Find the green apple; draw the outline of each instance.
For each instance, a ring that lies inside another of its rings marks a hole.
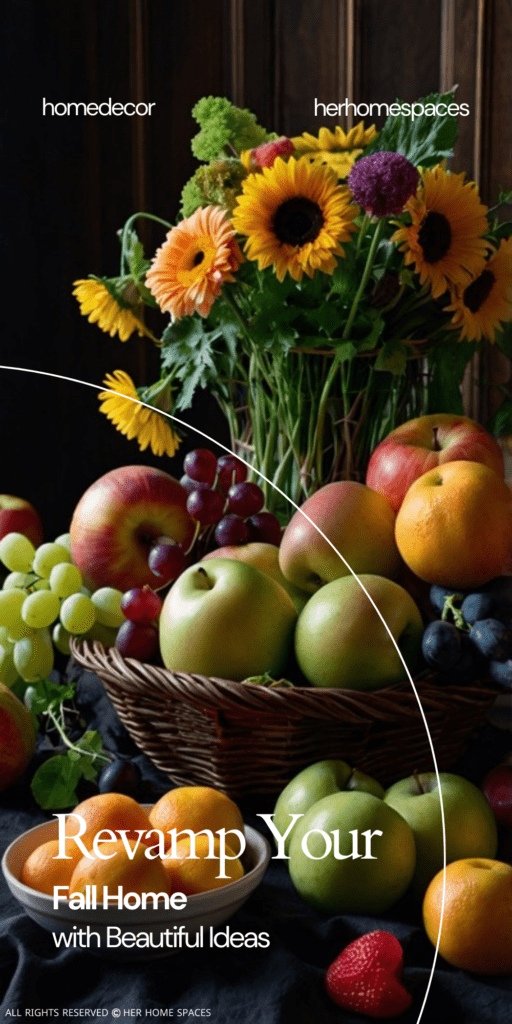
[[[378,914],[387,910],[405,893],[413,877],[416,857],[414,837],[408,823],[384,801],[369,793],[344,791],[327,796],[315,803],[295,825],[290,846],[289,863],[290,877],[299,894],[315,908],[329,914]]]
[[[272,544],[260,542],[252,542],[247,544],[226,546],[221,548],[215,549],[204,556],[203,561],[221,557],[238,560],[253,566],[277,581],[289,594],[298,612],[300,612],[309,598],[310,594],[291,583],[282,573],[279,563],[279,548]]]
[[[163,662],[167,669],[240,681],[249,676],[269,673],[275,676],[282,671],[290,654],[296,617],[296,610],[290,597],[278,583],[252,566],[230,559],[214,559],[191,566],[185,570],[172,586],[164,602],[160,617],[160,646]]]
[[[396,783],[387,790],[384,800],[386,804],[395,809],[409,824],[414,834],[417,852],[417,861],[413,885],[415,893],[421,896],[431,880],[443,867],[443,833],[441,807],[437,778],[435,772],[424,772],[409,777]],[[494,859],[497,849],[497,828],[492,810],[480,790],[464,778],[455,774],[439,773],[445,820],[447,864],[457,860],[475,857]]]
[[[299,616],[295,636],[295,652],[298,665],[310,684],[319,687],[338,687],[357,690],[374,690],[405,680],[406,674],[401,658],[380,616],[384,619],[409,668],[413,668],[420,652],[423,624],[419,610],[407,591],[398,584],[383,577],[371,575],[341,577],[324,586],[312,596]]]
[[[303,814],[322,798],[346,790],[354,790],[370,793],[382,799],[384,795],[384,789],[376,780],[362,772],[351,768],[345,761],[332,759],[317,762],[307,767],[294,777],[281,793],[276,803],[273,821],[279,833],[284,836],[288,832],[284,844],[285,853],[288,854],[293,830],[288,831],[294,814]]]

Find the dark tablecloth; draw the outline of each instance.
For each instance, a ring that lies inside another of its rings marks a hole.
[[[87,1010],[101,1011],[100,1020],[208,1020],[215,1024],[359,1024],[370,1019],[335,1007],[323,991],[324,970],[350,940],[365,932],[382,928],[392,931],[403,943],[405,958],[404,982],[415,997],[411,1009],[399,1019],[405,1024],[417,1023],[431,973],[434,952],[421,927],[417,905],[406,899],[381,918],[318,915],[295,894],[284,864],[272,860],[263,882],[240,912],[229,923],[232,930],[270,933],[270,948],[184,950],[164,959],[132,963],[106,961],[83,949],[56,949],[52,937],[26,916],[2,879],[0,885],[0,950],[1,1022],[31,1017],[56,1020],[95,1019]],[[421,1020],[433,1024],[509,1024],[512,1020],[512,980],[472,975],[452,968],[439,958]],[[133,755],[148,782],[163,792],[170,784],[133,746],[111,708],[97,679],[83,672],[79,687],[81,706],[92,727],[101,729],[106,747]],[[0,797],[1,851],[24,830],[48,818],[32,801],[27,778]],[[457,769],[476,783],[510,746],[511,734],[485,725]],[[265,832],[263,822],[242,806],[247,822]],[[273,808],[261,805],[262,813]]]

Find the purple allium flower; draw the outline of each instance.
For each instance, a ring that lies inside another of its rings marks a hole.
[[[359,159],[353,167],[348,177],[348,185],[356,201],[369,213],[378,217],[401,214],[407,200],[415,193],[419,179],[418,170],[400,153],[382,151]]]

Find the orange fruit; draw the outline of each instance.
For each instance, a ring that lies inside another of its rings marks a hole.
[[[223,871],[227,878],[218,877],[221,870],[220,859],[220,841],[216,836],[213,841],[213,858],[209,858],[209,837],[205,835],[197,835],[195,842],[195,858],[191,858],[191,843],[190,836],[176,842],[176,858],[166,857],[162,862],[166,873],[170,881],[170,892],[183,892],[187,896],[219,888],[239,879],[244,875],[244,869],[239,858],[227,860]],[[226,854],[232,857],[232,852],[226,842]]]
[[[24,705],[8,687],[0,682],[0,793],[6,789],[20,777],[28,766],[35,750],[36,736],[32,718]]]
[[[446,868],[445,899],[439,953],[451,965],[473,972],[494,975],[512,975],[512,866],[495,860],[482,858],[469,858],[450,863]],[[423,905],[423,918],[426,931],[431,942],[436,946],[440,923],[443,892],[443,871],[440,871],[431,882],[425,894]]]
[[[199,786],[178,787],[168,792],[155,804],[148,816],[153,827],[165,833],[175,828],[179,832],[185,829],[189,829],[196,833],[208,828],[213,834],[224,827],[226,830],[237,829],[243,833],[244,828],[242,815],[235,803],[227,796],[214,788]],[[167,850],[172,838],[165,836],[165,847]],[[236,837],[232,838],[236,843]]]
[[[54,896],[54,886],[65,886],[69,884],[73,872],[78,862],[82,856],[81,852],[73,840],[65,840],[65,847],[66,859],[58,857],[59,847],[59,841],[55,839],[46,842],[37,847],[28,857],[23,866],[20,878],[22,883],[40,892]]]
[[[408,490],[396,518],[395,537],[401,556],[412,571],[426,582],[470,590],[508,572],[512,567],[512,494],[503,479],[495,471],[478,462],[453,461],[436,467],[417,479]]]
[[[113,831],[127,830],[127,839],[137,841],[140,829],[144,833],[141,838],[141,842],[147,845],[153,845],[156,837],[145,838],[145,834],[152,829],[147,812],[132,798],[123,794],[109,793],[92,796],[75,807],[72,813],[80,816],[84,819],[86,826],[84,833],[79,837],[86,849],[91,849],[97,833],[105,829]],[[81,826],[79,822],[72,818],[66,822],[66,836],[78,835]]]
[[[85,893],[85,885],[94,885],[98,887],[97,891],[98,903],[103,895],[103,886],[108,886],[108,896],[118,896],[118,886],[123,886],[124,895],[132,892],[142,895],[147,892],[169,892],[169,879],[160,859],[151,859],[146,856],[146,847],[142,844],[129,843],[133,852],[133,859],[130,858],[122,840],[102,843],[99,848],[103,857],[108,859],[81,857],[74,870],[70,882],[70,893],[76,892]]]

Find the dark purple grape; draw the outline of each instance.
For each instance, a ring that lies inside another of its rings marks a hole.
[[[247,543],[249,535],[249,531],[245,521],[236,515],[230,514],[222,518],[218,523],[215,530],[214,537],[216,542],[220,547],[232,545],[241,545]]]
[[[185,457],[183,467],[188,477],[211,486],[215,480],[217,465],[217,458],[211,450],[199,448],[188,453]]]
[[[430,596],[430,602],[434,610],[440,614],[443,613],[445,601],[447,597],[453,596],[459,601],[463,600],[465,596],[464,592],[460,591],[455,588],[450,588],[434,584],[430,589],[429,598]]]
[[[243,517],[250,517],[260,512],[264,505],[264,495],[260,487],[253,483],[245,481],[234,485],[229,489],[228,493],[229,511]]]
[[[227,494],[230,487],[237,483],[245,481],[247,474],[247,466],[233,455],[225,455],[220,457],[217,462],[218,486],[223,494]]]
[[[469,635],[471,641],[479,652],[484,658],[494,661],[504,661],[512,657],[512,630],[496,619],[489,618],[477,622],[473,625]]]
[[[211,490],[197,490],[190,493],[187,500],[187,510],[193,519],[200,523],[202,527],[218,523],[223,514],[225,503],[225,499],[219,492]]]
[[[282,534],[281,527],[277,518],[273,513],[263,511],[249,518],[247,525],[249,529],[249,540],[253,542],[268,543],[278,547],[280,543]]]
[[[487,665],[488,674],[492,681],[501,688],[505,690],[512,690],[512,658],[505,661],[499,661],[491,660]]]
[[[101,794],[108,793],[121,793],[129,796],[133,796],[137,793],[141,780],[141,774],[138,766],[134,763],[123,758],[115,758],[112,762],[103,769],[98,778],[98,789]]]
[[[478,592],[467,595],[462,602],[461,609],[464,618],[466,622],[472,625],[477,621],[493,617],[496,610],[496,601],[492,593],[482,593]]]
[[[439,671],[448,671],[456,665],[461,656],[461,634],[454,624],[440,620],[435,620],[426,627],[422,640],[422,652],[425,660],[429,666]]]
[[[148,558],[148,565],[151,570],[158,578],[160,582],[160,586],[173,581],[178,577],[185,568],[187,564],[187,559],[182,547],[178,543],[171,542],[169,543],[157,543],[151,548]]]
[[[117,633],[115,645],[123,657],[127,657],[142,661],[150,661],[155,658],[159,651],[159,644],[158,629],[151,625],[140,625],[127,620],[120,627]]]
[[[207,483],[194,480],[185,474],[181,477],[180,482],[181,486],[186,490],[187,494],[190,494],[193,490],[209,489],[210,485]]]
[[[124,594],[121,601],[121,609],[126,618],[132,622],[144,625],[148,625],[159,618],[160,613],[162,606],[162,599],[152,590],[147,586],[140,588],[133,588]]]
[[[282,534],[282,529],[276,516],[272,513],[264,511],[249,518],[247,522],[249,530],[249,540],[253,542],[268,543],[278,547],[280,543]]]

